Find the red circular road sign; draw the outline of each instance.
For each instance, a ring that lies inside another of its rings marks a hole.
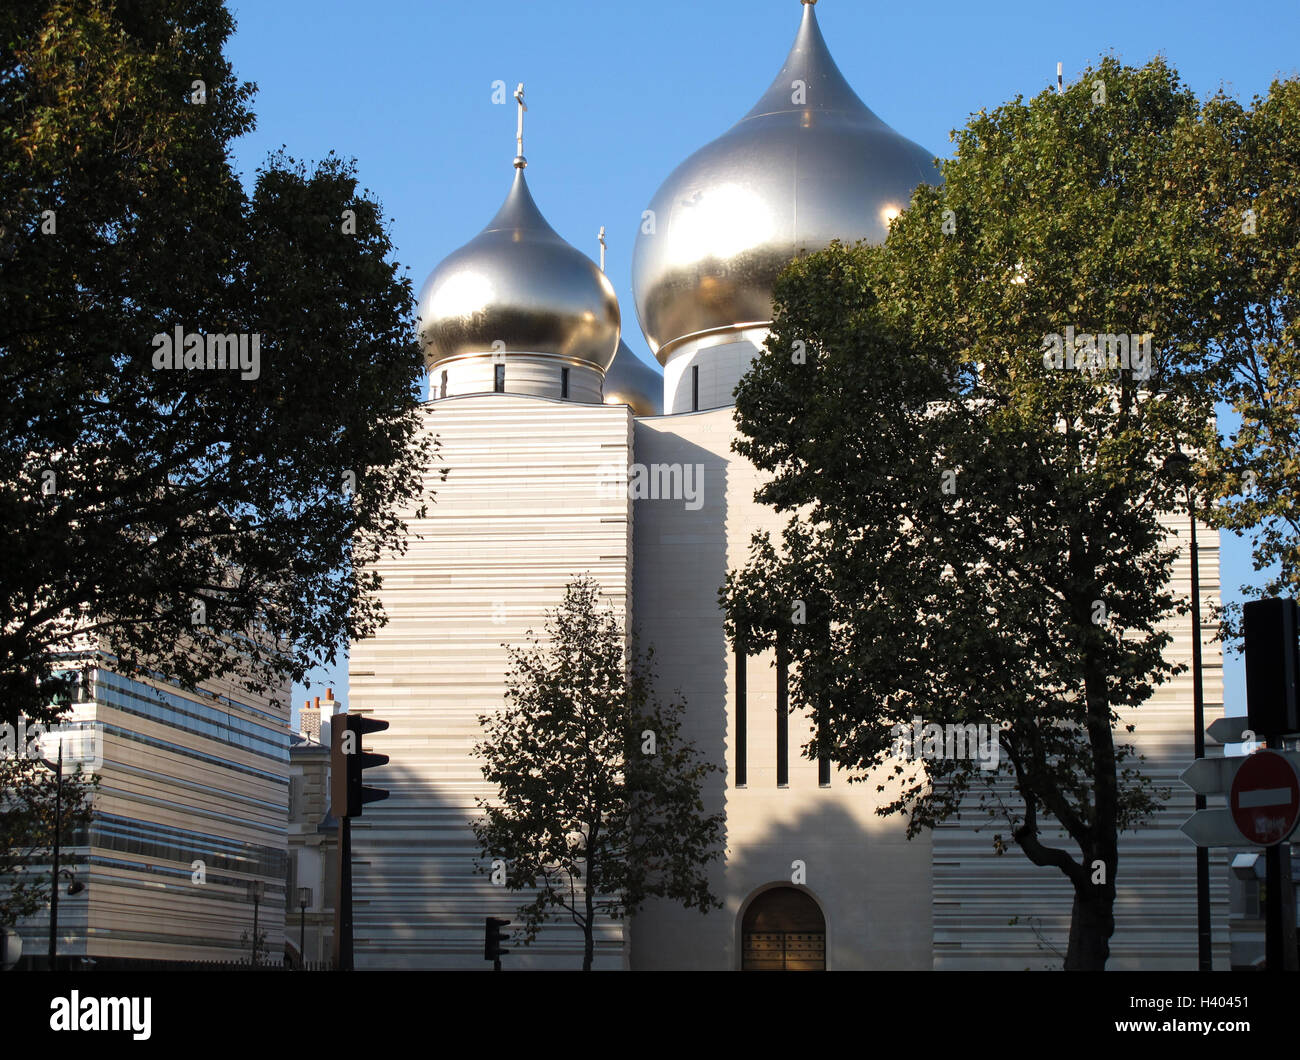
[[[1229,809],[1237,828],[1248,843],[1267,846],[1282,842],[1294,831],[1300,818],[1300,776],[1290,760],[1276,751],[1260,750],[1247,757],[1233,779],[1229,796]]]

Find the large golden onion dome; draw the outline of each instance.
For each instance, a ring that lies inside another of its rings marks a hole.
[[[418,299],[419,335],[427,367],[496,351],[547,355],[604,371],[613,359],[620,340],[620,310],[613,286],[594,262],[560,237],[541,215],[526,185],[523,157],[519,157],[510,193],[492,221],[472,240],[438,265],[425,282]]]
[[[616,355],[604,378],[603,399],[605,404],[625,404],[631,407],[633,414],[639,416],[657,416],[663,413],[663,375],[643,361],[621,339]]]
[[[635,243],[633,282],[637,314],[650,347],[662,364],[682,339],[769,323],[772,315],[771,294],[777,276],[798,254],[822,249],[834,240],[883,242],[891,219],[907,205],[917,184],[939,183],[941,178],[930,153],[893,130],[864,105],[841,74],[827,48],[810,1],[804,0],[803,20],[783,69],[753,109],[724,135],[696,152],[668,177],[651,202]]]

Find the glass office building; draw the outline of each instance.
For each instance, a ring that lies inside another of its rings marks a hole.
[[[70,879],[63,878],[58,917],[58,954],[75,966],[87,959],[238,961],[251,958],[254,917],[267,959],[278,963],[283,952],[289,762],[289,689],[280,689],[278,699],[255,697],[227,682],[213,682],[200,693],[188,692],[161,675],[127,677],[114,671],[112,656],[99,651],[66,660],[81,676],[61,734],[66,771],[88,768],[99,776],[92,822],[61,855],[61,863],[85,889],[69,895]],[[20,923],[25,957],[48,952],[48,918],[44,915]],[[47,760],[57,753],[58,741],[42,744]]]

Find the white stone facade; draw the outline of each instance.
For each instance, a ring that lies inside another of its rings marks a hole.
[[[788,723],[788,784],[777,786],[775,671],[770,653],[747,660],[746,784],[736,784],[736,671],[717,596],[728,569],[742,566],[754,530],[779,528],[785,518],[753,501],[760,473],[732,452],[734,408],[634,419],[628,409],[486,393],[427,404],[424,413],[452,473],[437,488],[437,502],[404,556],[387,559],[382,569],[389,626],[351,651],[351,706],[391,722],[370,744],[393,759],[374,779],[393,794],[368,808],[354,829],[357,967],[482,968],[483,917],[509,915],[520,902],[473,871],[478,850],[468,826],[476,795],[491,795],[470,752],[479,732],[476,717],[501,705],[507,664],[502,642],[519,643],[559,601],[567,581],[592,573],[643,644],[655,646],[661,696],[680,691],[687,704],[685,732],[722,770],[708,792],[708,806],[725,812],[725,858],[713,871],[714,890],[725,906],[706,915],[661,901],[646,908],[623,931],[609,924],[599,937],[598,968],[738,970],[742,964],[741,923],[754,896],[798,878],[825,918],[825,966],[829,969],[1058,968],[1068,933],[1071,890],[1057,872],[1034,868],[1014,846],[998,857],[991,836],[1008,828],[971,813],[908,842],[903,819],[874,812],[888,797],[832,768],[827,786],[801,750],[811,734],[797,712]],[[1136,712],[1137,735],[1151,775],[1173,795],[1153,824],[1122,839],[1113,968],[1190,968],[1195,966],[1194,848],[1177,828],[1191,812],[1192,798],[1175,778],[1191,759],[1191,675],[1183,675]],[[561,927],[508,957],[512,967],[573,967],[580,954],[577,931]],[[600,483],[615,469],[640,467],[660,481],[694,487],[695,495],[616,497]],[[1204,652],[1206,717],[1222,713],[1222,659],[1207,621]],[[1218,595],[1218,535],[1199,530],[1204,616]],[[1213,861],[1216,962],[1226,968],[1226,878]],[[1190,656],[1190,617],[1175,618],[1173,653]],[[1174,591],[1187,594],[1190,571],[1184,554],[1175,571]]]
[[[408,551],[383,563],[383,602],[390,622],[372,638],[352,645],[349,710],[374,713],[391,727],[366,739],[368,748],[390,756],[390,765],[374,770],[374,782],[392,793],[353,822],[355,967],[490,969],[482,954],[485,916],[509,918],[521,902],[475,870],[478,849],[468,822],[478,814],[474,798],[494,795],[471,752],[481,733],[477,718],[502,706],[508,662],[503,643],[523,644],[527,630],[543,633],[546,611],[560,604],[566,584],[579,574],[591,573],[619,613],[626,611],[631,583],[631,510],[629,500],[601,486],[611,467],[625,470],[631,458],[632,420],[629,408],[491,393],[431,402],[424,407],[427,429],[439,436],[449,476],[443,483],[430,468],[426,484],[438,494],[427,520],[413,522]],[[528,948],[511,947],[510,968],[573,968],[581,965],[582,936],[575,928],[560,926]],[[626,965],[622,929],[617,924],[603,927],[597,939],[595,968],[618,969]]]

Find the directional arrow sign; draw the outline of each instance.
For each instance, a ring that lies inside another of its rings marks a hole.
[[[1206,847],[1221,846],[1249,847],[1255,845],[1245,840],[1233,820],[1231,813],[1226,809],[1206,809],[1197,811],[1181,826],[1181,830],[1198,846]]]
[[[1180,780],[1196,793],[1206,795],[1225,794],[1229,792],[1233,778],[1246,760],[1248,756],[1236,756],[1199,759],[1193,762],[1180,776]],[[1280,752],[1300,770],[1300,752],[1289,752]]]
[[[1251,732],[1247,716],[1241,716],[1223,717],[1216,720],[1207,728],[1206,733],[1211,739],[1221,744],[1244,742],[1243,735],[1247,732]],[[1252,731],[1251,738],[1255,736]]]
[[[1233,777],[1243,761],[1245,757],[1220,757],[1195,760],[1180,776],[1180,780],[1194,792],[1205,795],[1222,794],[1228,791]]]

